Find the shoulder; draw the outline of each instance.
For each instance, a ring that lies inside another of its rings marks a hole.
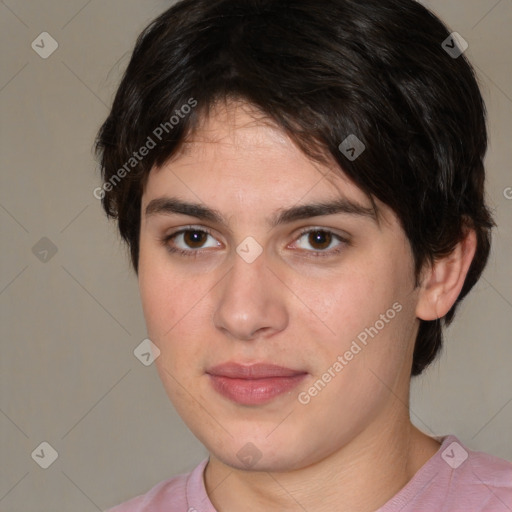
[[[512,463],[500,458],[481,452],[472,450],[467,447],[452,434],[439,439],[442,443],[438,451],[416,474],[413,478],[398,494],[379,510],[379,512],[415,512],[419,510],[436,510],[440,512],[457,512],[468,510],[475,512],[510,512],[512,508]]]
[[[506,491],[509,499],[509,504],[512,504],[512,463],[499,457],[493,456],[483,452],[470,450],[468,448],[462,447],[468,452],[467,465],[461,464],[460,468],[461,483],[467,482],[471,482],[475,485],[485,486],[488,490]],[[457,477],[457,472],[454,468],[452,476]]]
[[[432,461],[437,477],[433,482],[433,488],[446,495],[445,506],[447,510],[459,510],[464,506],[471,510],[484,512],[507,511],[512,504],[512,463],[498,457],[482,452],[472,450],[464,445],[459,439],[452,435],[444,438],[442,445],[437,455]]]
[[[187,510],[187,496],[192,493],[195,496],[203,491],[202,479],[203,471],[209,459],[205,459],[192,472],[182,474],[161,482],[155,486],[146,493],[135,497],[131,499],[105,511],[107,512],[171,512]]]
[[[484,512],[506,512],[512,509],[512,463],[498,457],[478,451],[474,451],[466,447],[453,436],[449,436],[451,440],[441,453],[442,460],[448,464],[447,473],[440,481],[450,482],[449,489],[450,502],[454,510],[460,510],[461,506],[468,507],[472,510]]]

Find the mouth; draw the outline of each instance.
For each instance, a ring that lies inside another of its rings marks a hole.
[[[271,364],[261,363],[247,365],[231,362],[215,366],[206,371],[213,389],[226,398],[240,405],[259,405],[267,403],[279,396],[290,391],[299,385],[308,374],[304,371],[287,368]]]

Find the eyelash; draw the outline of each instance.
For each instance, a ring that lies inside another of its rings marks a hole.
[[[189,226],[180,230],[160,238],[160,242],[171,254],[179,254],[183,256],[196,258],[202,254],[205,250],[199,249],[184,250],[179,248],[173,247],[169,245],[170,241],[180,235],[189,232],[194,232],[205,233],[215,238],[211,231],[204,227],[198,228],[193,226]],[[346,246],[350,245],[349,240],[334,232],[328,229],[322,228],[304,228],[299,234],[296,240],[298,240],[306,234],[318,232],[331,235],[341,243],[334,248],[327,251],[324,250],[316,251],[303,250],[310,253],[310,257],[329,257],[340,253]]]

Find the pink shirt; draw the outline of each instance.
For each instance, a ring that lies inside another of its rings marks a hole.
[[[455,436],[450,435],[439,440],[443,442],[437,453],[423,465],[408,484],[376,512],[512,512],[512,464],[502,459],[465,448]],[[141,495],[111,509],[105,512],[217,512],[208,498],[203,479],[203,471],[209,459],[205,459],[191,473],[180,475],[160,483],[151,489],[147,494]]]

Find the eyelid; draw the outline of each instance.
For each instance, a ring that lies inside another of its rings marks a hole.
[[[312,232],[322,232],[329,233],[344,241],[348,242],[350,240],[350,236],[346,233],[342,234],[337,230],[323,226],[310,226],[300,230],[296,238],[299,238],[305,234]]]
[[[188,225],[178,228],[177,230],[165,235],[165,238],[170,238],[188,231],[193,231],[204,232],[212,236],[214,236],[213,234],[213,230],[205,226],[199,225]]]

